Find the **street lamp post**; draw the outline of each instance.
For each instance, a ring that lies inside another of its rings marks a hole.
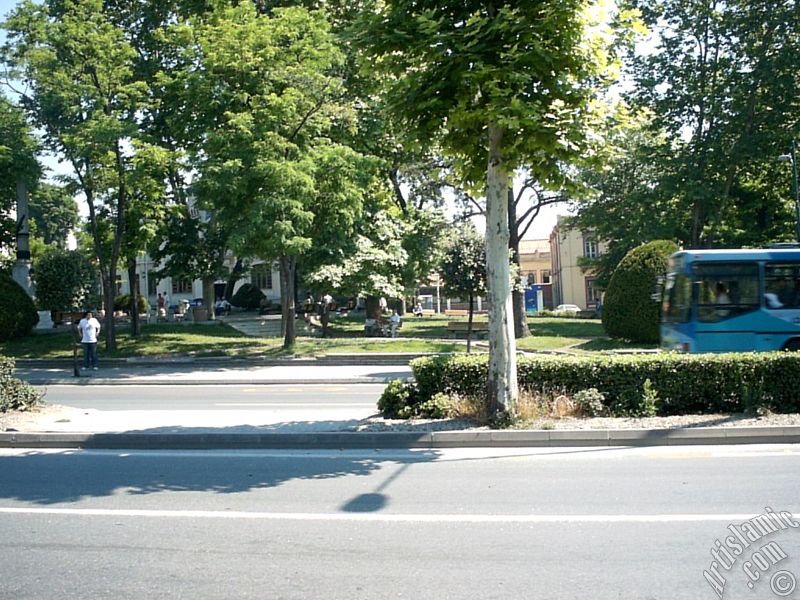
[[[792,163],[792,192],[795,203],[796,221],[795,225],[796,233],[796,241],[800,243],[800,190],[798,186],[798,169],[796,151],[796,141],[792,139],[791,152],[789,155],[782,155],[778,159]]]

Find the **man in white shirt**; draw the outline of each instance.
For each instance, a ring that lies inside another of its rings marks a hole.
[[[87,311],[84,315],[84,318],[79,322],[78,327],[82,337],[81,342],[83,347],[84,357],[84,368],[88,369],[91,363],[92,370],[97,370],[98,366],[97,347],[98,337],[101,327],[99,321],[95,319],[91,311]]]
[[[397,337],[397,331],[400,326],[401,318],[397,311],[393,309],[393,313],[389,320],[390,320],[391,335],[392,339]]]

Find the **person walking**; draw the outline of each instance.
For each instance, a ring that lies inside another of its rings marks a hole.
[[[84,359],[84,368],[88,370],[91,362],[91,367],[94,371],[98,369],[98,360],[97,349],[98,337],[101,327],[99,321],[95,319],[91,311],[87,311],[79,322],[78,327],[81,333],[81,342],[83,347]]]
[[[389,320],[390,320],[390,325],[391,335],[392,339],[397,337],[397,331],[400,326],[401,318],[397,311],[393,309],[392,315]]]

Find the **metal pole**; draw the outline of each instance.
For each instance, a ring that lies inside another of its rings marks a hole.
[[[798,186],[798,169],[796,153],[796,141],[792,139],[791,157],[793,172],[792,188],[795,201],[796,217],[796,241],[800,242],[800,190]]]

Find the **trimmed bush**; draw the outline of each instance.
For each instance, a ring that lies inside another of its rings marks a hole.
[[[623,259],[613,273],[604,297],[602,316],[602,325],[610,337],[632,340],[636,342],[655,343],[659,342],[660,302],[652,297],[657,290],[657,279],[666,272],[669,256],[679,249],[672,241],[658,240],[633,249]]]
[[[797,383],[800,379],[800,353],[775,352],[769,353],[708,354],[690,355],[671,353],[639,355],[581,356],[526,356],[517,360],[519,389],[534,392],[575,394],[593,387],[602,395],[605,406],[612,414],[625,415],[727,413],[753,411],[764,408],[783,413],[800,412],[800,394],[797,390]],[[488,359],[486,355],[416,358],[411,364],[419,392],[419,401],[423,402],[438,393],[483,397],[487,383]]]
[[[452,416],[454,411],[454,404],[449,395],[440,392],[435,394],[431,397],[423,400],[419,394],[416,385],[412,382],[407,382],[400,380],[393,380],[386,387],[378,402],[378,407],[385,418],[423,418],[440,419]]]
[[[407,382],[400,380],[393,380],[387,385],[378,401],[378,408],[385,418],[397,418],[403,410],[413,404],[416,398],[416,388],[413,383]]]
[[[114,299],[114,310],[117,311],[131,312],[132,296],[128,294],[124,294]],[[139,314],[144,314],[150,311],[150,307],[149,302],[146,296],[140,294],[138,297],[138,302]]]
[[[0,412],[5,412],[13,410],[29,410],[36,406],[41,400],[41,394],[28,384],[20,380],[13,377],[13,373],[15,365],[15,361],[10,358],[0,356]]]
[[[23,337],[29,334],[38,321],[38,316],[34,302],[28,294],[8,275],[0,272],[0,297],[3,301],[0,307],[0,342]]]
[[[605,411],[605,397],[595,388],[591,388],[577,392],[574,397],[575,406],[581,414],[591,417],[601,416]]]
[[[233,306],[248,309],[256,309],[260,308],[262,300],[266,299],[266,297],[258,287],[251,283],[245,283],[234,293],[230,301]]]

